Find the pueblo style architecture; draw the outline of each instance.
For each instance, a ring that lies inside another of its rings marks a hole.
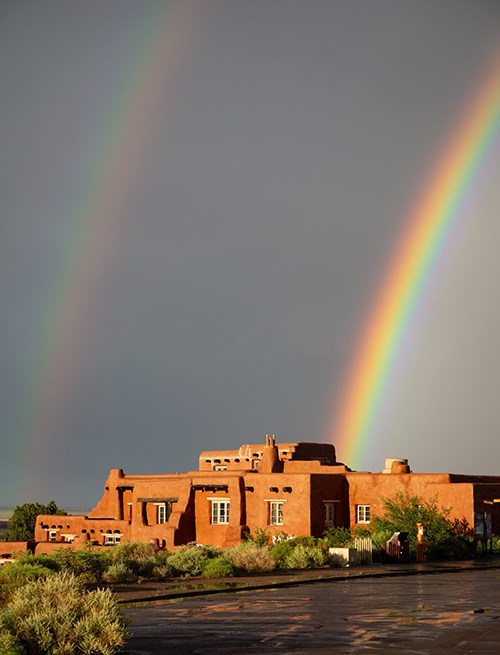
[[[121,469],[112,469],[106,482],[103,497],[87,516],[38,516],[36,528],[36,552],[47,552],[56,546],[71,545],[78,548],[90,542],[96,545],[110,545],[123,541],[141,540],[155,543],[161,548],[171,549],[189,542],[218,545],[224,547],[238,543],[248,531],[252,533],[258,528],[266,530],[271,536],[285,533],[290,536],[307,535],[321,536],[327,527],[369,525],[371,516],[382,512],[384,498],[389,498],[400,492],[425,499],[437,498],[439,506],[451,508],[451,519],[464,519],[473,527],[475,514],[492,511],[493,533],[500,534],[500,508],[492,503],[492,498],[500,498],[500,477],[412,473],[405,459],[386,460],[386,466],[381,473],[355,472],[336,460],[335,449],[332,444],[299,442],[276,444],[275,437],[266,436],[266,444],[241,446],[238,450],[202,452],[199,459],[199,470],[182,474],[148,475],[125,475]]]

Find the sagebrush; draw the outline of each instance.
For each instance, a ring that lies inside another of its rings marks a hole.
[[[51,655],[114,655],[128,637],[127,622],[118,609],[116,600],[110,590],[104,589],[86,592],[81,581],[71,574],[62,572],[37,581],[31,582],[16,590],[7,604],[0,612],[0,655],[19,653]]]

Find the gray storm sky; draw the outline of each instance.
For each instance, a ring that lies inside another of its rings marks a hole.
[[[66,274],[71,297],[71,261],[80,252],[72,228],[91,162],[107,162],[97,154],[124,110],[116,99],[120,82],[131,74],[131,53],[162,2],[121,0],[73,2],[1,0],[0,11],[0,505],[55,498],[60,505],[92,505],[100,495],[109,467],[122,467],[130,473],[176,472],[196,468],[199,451],[262,441],[265,433],[276,433],[281,440],[329,440],[327,430],[361,326],[412,205],[461,111],[468,105],[500,39],[500,2],[485,0],[201,0],[191,3],[192,20],[167,98],[158,97],[154,124],[140,126],[151,139],[135,156],[133,184],[126,191],[99,270],[98,291],[85,303],[78,357],[69,362],[63,398],[47,435],[26,427],[52,367],[44,330],[56,335],[62,311],[56,300]],[[500,379],[498,281],[500,229],[499,136],[458,229],[445,249],[422,311],[414,323],[403,364],[367,450],[364,467],[380,471],[385,457],[408,457],[413,470],[498,474],[500,409],[497,395]],[[76,226],[85,232],[85,215]],[[185,11],[181,1],[172,10]]]

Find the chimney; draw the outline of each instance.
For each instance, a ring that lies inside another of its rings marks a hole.
[[[266,434],[266,443],[263,449],[262,459],[259,465],[259,473],[272,473],[283,472],[283,463],[279,458],[279,453],[278,448],[276,445],[276,436]]]

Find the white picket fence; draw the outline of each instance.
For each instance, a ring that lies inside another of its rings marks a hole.
[[[372,539],[368,537],[361,538],[355,538],[355,547],[357,551],[357,559],[358,563],[362,562],[367,563],[372,563]]]

